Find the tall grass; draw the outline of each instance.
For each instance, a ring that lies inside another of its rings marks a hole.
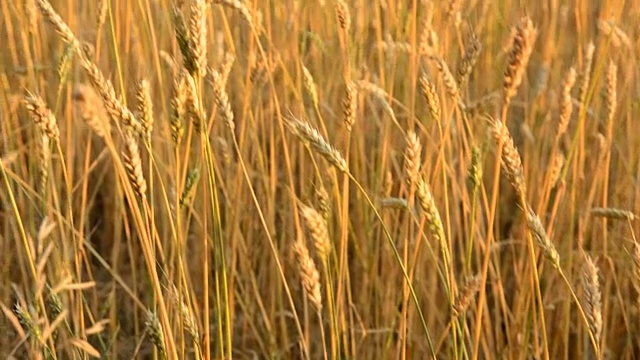
[[[339,0],[335,1],[143,0],[26,0],[0,2],[0,221],[0,356],[4,358],[65,359],[90,358],[199,359],[245,358],[312,359],[526,359],[634,359],[640,357],[640,244],[635,235],[640,208],[639,39],[640,6],[632,2],[571,0],[562,2]]]

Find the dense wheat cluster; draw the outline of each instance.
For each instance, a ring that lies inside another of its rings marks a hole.
[[[640,359],[640,242],[636,237],[640,207],[640,4],[633,1],[577,0],[560,1],[468,0],[153,0],[1,0],[0,5],[0,323],[0,358],[22,359]]]

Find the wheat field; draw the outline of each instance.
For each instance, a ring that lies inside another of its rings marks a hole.
[[[640,208],[640,2],[617,0],[516,1],[512,0],[244,0],[0,0],[0,358],[13,359],[640,359],[640,243],[636,238]]]

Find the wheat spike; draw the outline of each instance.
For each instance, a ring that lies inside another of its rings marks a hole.
[[[476,145],[472,149],[471,161],[468,169],[467,176],[470,186],[473,191],[477,191],[480,186],[482,182],[483,171],[481,161],[481,151]]]
[[[25,97],[25,107],[30,113],[34,121],[51,140],[57,141],[60,135],[56,119],[52,112],[46,105],[42,98],[34,94],[30,94]]]
[[[313,78],[310,72],[307,67],[303,64],[301,64],[303,75],[303,82],[304,86],[308,93],[311,98],[314,105],[316,108],[318,105],[318,95],[316,86]]]
[[[219,4],[229,7],[239,12],[241,16],[248,24],[252,28],[257,32],[260,33],[262,30],[256,27],[251,13],[246,5],[243,1],[235,0],[215,0],[212,2]]]
[[[561,92],[560,103],[560,110],[557,136],[559,137],[563,135],[567,129],[571,116],[573,108],[573,104],[571,94],[571,90],[575,84],[576,78],[576,71],[572,66],[567,73],[564,80]]]
[[[315,264],[309,253],[305,244],[300,240],[293,243],[293,250],[296,256],[303,288],[306,296],[318,313],[322,310],[322,300],[320,280],[320,276]]]
[[[156,348],[160,359],[166,359],[166,353],[164,343],[164,335],[158,319],[156,314],[149,310],[147,310],[145,316],[145,327],[149,337]]]
[[[105,137],[111,130],[110,119],[106,112],[102,99],[91,86],[84,84],[77,84],[73,93],[73,99],[81,119],[86,122],[99,137]]]
[[[139,82],[137,89],[137,94],[139,119],[146,139],[150,139],[153,128],[154,121],[153,110],[153,105],[150,90],[150,86],[148,80],[143,80]]]
[[[545,229],[539,217],[527,203],[526,205],[526,209],[524,209],[527,221],[527,224],[531,234],[542,249],[544,255],[552,264],[556,269],[560,268],[560,257],[555,247],[549,238]]]
[[[466,311],[473,301],[474,297],[478,292],[482,284],[482,278],[480,274],[477,274],[467,280],[465,285],[455,302],[453,308],[454,316],[458,316]]]
[[[182,71],[174,80],[173,84],[171,100],[171,113],[170,122],[172,138],[176,147],[180,144],[184,131],[184,127],[183,123],[186,112],[187,93],[186,76],[186,72]]]
[[[502,165],[509,180],[520,198],[524,199],[526,196],[526,186],[524,176],[524,171],[520,156],[513,142],[513,140],[507,127],[502,122],[491,119],[491,132],[496,144],[503,144],[501,159]]]
[[[440,101],[434,84],[429,80],[427,74],[423,73],[420,78],[420,88],[423,95],[426,101],[428,109],[432,119],[436,121],[441,121],[441,112]]]
[[[211,74],[212,81],[211,82],[215,98],[216,104],[218,107],[219,111],[222,115],[223,119],[229,128],[233,131],[235,128],[234,114],[233,113],[227,92],[224,88],[224,83],[222,77],[218,71],[212,69]]]
[[[414,187],[417,183],[419,177],[421,165],[421,155],[422,147],[419,139],[416,133],[412,131],[410,131],[407,136],[407,145],[404,157],[405,171],[407,175],[407,184],[410,188]]]
[[[205,76],[207,67],[207,32],[206,15],[207,5],[204,0],[196,0],[192,6],[191,4],[191,15],[189,25],[189,36],[192,41],[195,70],[197,76],[201,78]]]
[[[39,144],[38,160],[39,176],[39,187],[40,191],[44,192],[46,188],[49,172],[49,166],[51,158],[50,138],[47,134],[42,134],[40,143]]]
[[[612,60],[607,68],[606,75],[606,96],[607,122],[612,121],[614,118],[617,101],[617,67]]]
[[[471,32],[466,48],[465,53],[463,57],[460,61],[458,66],[457,79],[458,84],[460,88],[463,88],[467,81],[477,61],[482,50],[482,43],[478,39],[475,33]]]
[[[46,0],[36,0],[36,4],[45,18],[54,26],[65,42],[71,45],[74,49],[79,47],[79,43],[72,31],[53,8],[50,3]]]
[[[444,229],[440,214],[436,206],[432,193],[428,184],[422,176],[418,181],[417,185],[416,194],[418,198],[420,206],[425,215],[430,233],[435,239],[440,247],[444,264],[449,264],[451,258],[448,245],[445,236]]]
[[[184,66],[190,74],[195,75],[198,69],[198,57],[195,51],[196,49],[196,44],[194,44],[194,40],[191,36],[191,32],[188,26],[181,9],[178,3],[174,3],[172,9],[172,16],[175,34],[176,39],[181,52],[182,53]]]
[[[125,132],[124,139],[124,144],[125,148],[123,152],[123,158],[126,170],[133,187],[137,195],[142,199],[146,199],[147,184],[143,174],[141,157],[136,139],[131,132]]]
[[[441,75],[448,95],[455,101],[458,102],[460,95],[458,85],[447,64],[442,58],[434,57],[432,59],[435,63],[437,68]]]
[[[523,79],[533,48],[537,35],[537,30],[533,25],[532,21],[526,16],[515,29],[515,33],[512,44],[504,75],[503,83],[504,101],[507,105],[515,95]]]
[[[581,273],[581,280],[583,288],[582,300],[584,308],[589,324],[590,330],[594,337],[597,347],[594,351],[596,355],[600,353],[600,346],[603,322],[602,317],[602,305],[600,288],[598,274],[598,268],[590,256],[583,251],[583,256],[584,260]]]
[[[340,27],[345,34],[350,30],[351,24],[351,17],[348,5],[342,0],[337,0],[335,4],[336,14],[338,21]]]
[[[222,79],[222,87],[226,87],[227,86],[228,78],[232,68],[235,61],[235,57],[229,52],[225,52],[222,64],[221,64],[219,72]]]
[[[301,205],[301,214],[305,221],[308,230],[313,240],[316,251],[319,257],[324,261],[328,258],[332,248],[326,220],[320,213],[310,206]]]
[[[358,103],[358,89],[356,85],[353,81],[348,81],[346,84],[346,89],[345,94],[343,100],[343,120],[345,127],[348,132],[352,132],[351,131],[356,120],[357,107]]]
[[[594,52],[595,54],[595,46],[591,40],[587,46],[584,57],[585,59],[582,69],[581,68],[582,81],[580,89],[580,104],[581,108],[586,108],[586,100],[590,83],[592,67]]]
[[[611,219],[625,220],[634,221],[635,217],[634,213],[630,211],[616,208],[610,208],[595,207],[590,210],[591,214],[598,217],[603,217]]]
[[[287,124],[288,129],[302,141],[310,145],[312,149],[321,155],[339,170],[345,173],[349,172],[346,161],[341,154],[322,137],[318,131],[306,123],[294,118],[294,119],[288,121]]]
[[[206,117],[202,108],[198,94],[197,87],[195,80],[190,73],[184,73],[185,89],[185,104],[186,112],[192,120],[194,127],[195,131],[199,133],[203,131],[203,124]]]

